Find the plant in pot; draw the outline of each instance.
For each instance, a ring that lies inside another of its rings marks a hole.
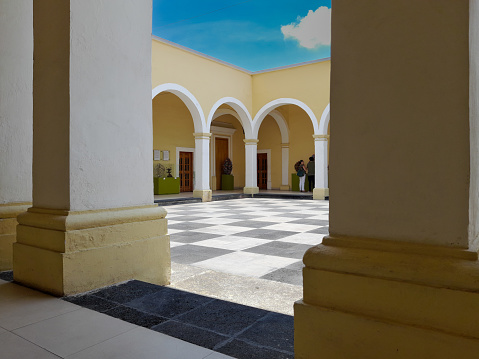
[[[228,158],[226,158],[222,165],[222,175],[221,180],[222,190],[233,190],[234,188],[234,176],[230,173],[232,173],[233,166],[232,161]]]

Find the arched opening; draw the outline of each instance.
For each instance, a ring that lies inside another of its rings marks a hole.
[[[195,138],[195,134],[205,132],[205,123],[203,113],[199,104],[193,95],[183,87],[175,84],[165,84],[157,87],[152,91],[153,139],[154,195],[172,194],[182,192],[192,192],[202,186],[201,180],[204,171],[209,169],[202,164],[201,152],[198,148]]]
[[[283,190],[288,190],[299,191],[299,180],[296,175],[294,168],[294,164],[301,159],[307,164],[309,159],[315,152],[314,142],[312,136],[319,131],[318,123],[314,114],[308,106],[300,101],[293,99],[278,99],[269,103],[262,108],[255,117],[253,124],[253,129],[259,140],[258,148],[269,145],[275,147],[277,156],[271,156],[272,160],[272,188],[279,188]],[[272,125],[274,125],[273,119],[276,123],[276,130],[280,132],[275,143],[271,143],[272,139],[271,133],[274,132]],[[282,182],[278,187],[278,181]],[[307,188],[312,187],[313,185],[305,187]]]
[[[228,190],[241,189],[246,187],[247,179],[247,165],[245,144],[244,140],[250,138],[252,133],[251,118],[247,109],[241,102],[233,98],[223,98],[216,103],[210,112],[207,123],[208,128],[211,133],[210,161],[211,187],[214,190]],[[223,170],[223,164],[228,157],[233,163],[231,174],[225,174]]]

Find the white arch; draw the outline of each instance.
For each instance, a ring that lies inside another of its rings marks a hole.
[[[319,134],[323,135],[327,135],[328,127],[330,120],[330,104],[328,104],[322,114],[319,125]]]
[[[213,121],[219,117],[223,116],[224,115],[230,115],[236,118],[241,124],[241,119],[237,113],[236,111],[229,109],[219,109],[217,110],[216,110],[213,116],[212,121]]]
[[[152,99],[162,92],[168,92],[172,93],[180,98],[185,104],[189,110],[192,116],[194,124],[194,129],[196,133],[203,133],[210,132],[206,125],[203,111],[197,99],[185,88],[177,84],[171,83],[166,83],[155,87],[152,91]]]
[[[260,127],[262,122],[266,116],[272,111],[281,106],[286,105],[295,105],[299,107],[305,111],[311,120],[313,125],[314,134],[319,134],[319,128],[317,119],[313,112],[307,105],[300,101],[295,99],[289,98],[279,98],[281,99],[274,100],[263,106],[258,112],[255,117],[253,121],[253,125],[255,137],[256,138]]]
[[[251,116],[249,112],[242,102],[234,98],[230,97],[224,97],[219,100],[215,103],[210,111],[207,122],[207,131],[205,132],[210,132],[211,123],[215,117],[216,112],[223,114],[232,114],[230,113],[226,113],[224,109],[218,110],[221,105],[226,104],[233,108],[237,115],[238,116],[234,116],[239,119],[245,133],[245,139],[253,139],[252,121]]]

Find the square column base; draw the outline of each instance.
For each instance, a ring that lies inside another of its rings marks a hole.
[[[325,200],[329,195],[329,188],[314,188],[313,191],[313,199],[316,200]]]
[[[290,191],[290,186],[288,185],[282,185],[281,187],[280,185],[280,190],[283,191]]]
[[[169,284],[171,270],[169,237],[167,233],[166,210],[156,206],[144,206],[131,208],[78,212],[59,211],[33,208],[18,217],[17,241],[14,245],[13,260],[14,280],[30,287],[59,296],[71,295],[132,279],[136,279],[160,285]]]
[[[368,358],[399,358],[403,359],[430,358],[446,359],[455,357],[468,359],[476,357],[479,349],[479,264],[477,260],[477,253],[459,249],[375,240],[324,237],[323,244],[310,249],[305,253],[303,276],[304,299],[295,303],[295,357],[299,359]]]
[[[12,204],[0,205],[0,271],[11,270],[13,267],[13,244],[16,240],[16,233],[17,221],[16,217],[21,213],[25,212],[31,205],[31,203],[14,203]]]
[[[254,194],[252,195],[259,193],[259,187],[244,187],[244,194]]]
[[[196,198],[201,198],[202,200],[202,202],[208,202],[212,201],[212,190],[194,190],[193,193],[193,197]]]

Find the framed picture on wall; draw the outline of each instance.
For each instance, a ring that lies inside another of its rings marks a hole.
[[[159,161],[160,159],[160,152],[161,154],[160,150],[154,150],[153,152],[154,156],[153,160],[155,161]]]
[[[169,159],[169,151],[167,150],[162,151],[163,153],[163,159],[164,161],[168,161]]]

